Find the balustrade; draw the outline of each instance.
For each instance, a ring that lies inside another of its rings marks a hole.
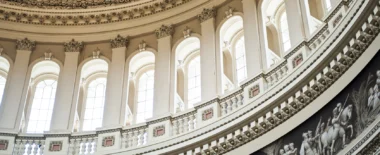
[[[41,138],[27,137],[22,137],[24,138],[16,139],[16,140],[13,154],[18,155],[42,155],[44,152],[45,144],[45,140]]]
[[[70,138],[69,143],[69,154],[73,155],[90,154],[94,154],[96,151],[97,144],[97,140],[98,138],[94,135],[95,136],[87,137],[89,136],[79,137],[74,137]]]
[[[196,129],[196,113],[192,114],[191,112],[188,116],[181,116],[181,118],[176,118],[172,121],[173,129],[172,127],[173,133],[172,131],[173,135],[177,135],[191,131],[195,129]]]

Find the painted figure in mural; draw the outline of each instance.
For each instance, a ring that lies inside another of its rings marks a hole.
[[[379,89],[377,84],[376,84],[373,89],[374,93],[374,97],[373,106],[372,108],[375,109],[380,105],[379,101],[380,102],[379,96],[380,98],[379,93]]]
[[[294,147],[294,143],[291,143],[289,144],[290,150],[288,154],[289,155],[297,155],[297,148]]]
[[[374,93],[373,88],[370,87],[368,93],[369,97],[368,98],[368,106],[371,110],[373,108],[374,104],[374,97],[375,97]]]
[[[305,133],[302,134],[303,139],[304,139],[301,145],[300,151],[300,155],[318,155],[314,150],[311,145],[310,143],[309,134],[305,132]]]
[[[351,120],[352,116],[353,105],[349,104],[351,105],[349,105],[341,112],[340,119],[341,126],[345,129],[348,129],[349,128],[351,133],[350,134],[350,139],[353,135],[353,126],[348,122]]]
[[[279,154],[282,155],[286,155],[284,149],[280,149]]]

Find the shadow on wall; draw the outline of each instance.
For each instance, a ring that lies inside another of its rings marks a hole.
[[[262,149],[250,155],[335,155],[340,151],[355,138],[362,133],[364,129],[374,121],[380,115],[380,93],[379,89],[380,85],[380,53],[378,52],[370,62],[351,83],[324,107],[302,124],[284,136]]]

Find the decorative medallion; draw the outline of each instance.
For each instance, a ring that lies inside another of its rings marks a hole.
[[[207,8],[203,9],[203,12],[202,10],[201,14],[198,15],[198,20],[199,18],[200,22],[203,22],[209,19],[216,17],[216,11],[215,7],[213,7],[209,9]]]
[[[16,43],[16,49],[19,50],[24,50],[31,51],[35,48],[36,44],[35,42],[30,40],[26,38],[22,40],[17,40]]]
[[[109,137],[104,137],[102,142],[102,146],[105,147],[110,147],[114,145],[115,141],[115,137],[113,136],[107,136]]]
[[[63,142],[61,141],[51,141],[49,147],[49,151],[53,152],[57,152],[62,150],[62,148]]]
[[[119,35],[114,39],[111,39],[111,47],[113,48],[126,47],[130,44],[129,43],[128,37],[123,37]]]
[[[174,33],[174,29],[172,25],[166,26],[167,25],[162,25],[159,29],[155,30],[156,37],[159,39],[162,38],[169,36],[170,36]]]
[[[297,55],[293,60],[293,68],[297,67],[297,66],[303,62],[303,57],[301,53]]]
[[[153,137],[157,137],[161,136],[165,134],[165,126],[163,125],[162,125],[155,127],[153,130]]]
[[[249,89],[249,98],[252,98],[256,96],[260,93],[260,89],[259,85],[255,85]]]
[[[8,140],[0,140],[0,150],[7,150],[9,142]]]
[[[213,112],[213,108],[212,107],[208,109],[207,109],[202,112],[202,121],[205,121],[210,119],[213,118],[214,114]]]
[[[81,42],[75,41],[73,38],[70,42],[66,43],[64,43],[64,51],[67,52],[81,52],[82,48],[83,50],[84,44],[85,43]]]

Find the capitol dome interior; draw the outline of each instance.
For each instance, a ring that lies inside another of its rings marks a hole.
[[[0,0],[0,155],[182,155],[341,155],[380,155],[380,39],[380,0]]]

